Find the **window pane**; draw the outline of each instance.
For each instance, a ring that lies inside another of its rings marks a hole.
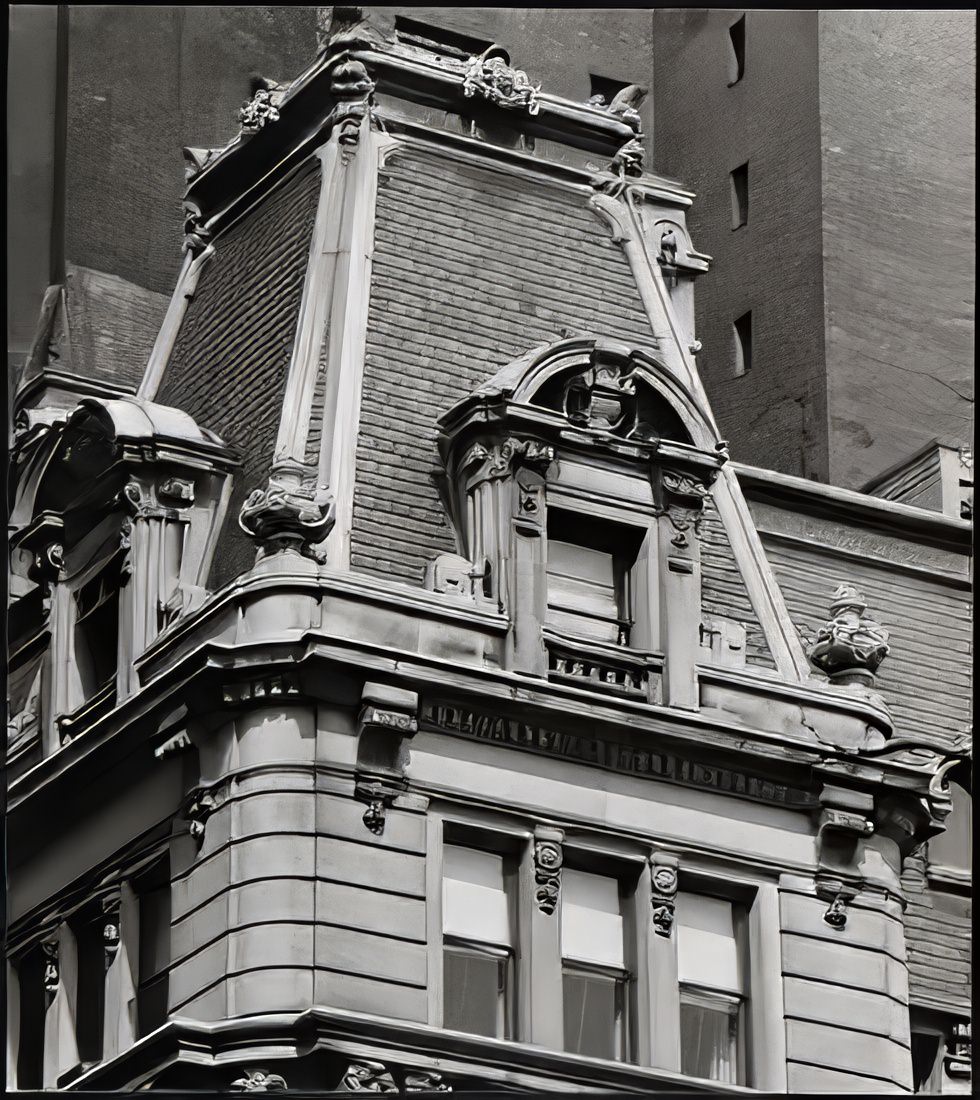
[[[616,879],[568,869],[562,872],[561,923],[561,945],[563,957],[621,968],[625,968],[623,922],[618,883]]]
[[[508,1038],[508,1024],[506,1008],[508,960],[455,948],[447,947],[444,951],[444,981],[443,1026],[448,1029],[492,1037]]]
[[[475,849],[446,845],[443,850],[443,933],[471,940],[510,946],[513,941],[505,887],[503,857]]]
[[[588,974],[566,970],[563,976],[563,1006],[565,1051],[595,1057],[618,1060],[623,1059],[622,982],[610,976]]]
[[[735,935],[732,903],[722,899],[682,892],[677,896],[676,915],[678,930],[678,963],[680,980],[713,988],[742,992],[737,946]]]
[[[737,1083],[736,1051],[737,1047],[737,1006],[721,1005],[715,1007],[702,1003],[681,1002],[681,1070],[683,1074],[730,1083]]]
[[[953,806],[952,814],[947,818],[945,832],[931,839],[928,844],[928,860],[930,865],[967,873],[972,872],[972,798],[959,784],[952,783],[950,787]]]

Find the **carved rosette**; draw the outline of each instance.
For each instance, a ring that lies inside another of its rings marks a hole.
[[[339,1091],[349,1092],[366,1091],[378,1093],[388,1093],[397,1092],[398,1088],[392,1075],[383,1063],[372,1061],[362,1061],[349,1064],[340,1084]]]
[[[242,1077],[238,1078],[230,1084],[230,1091],[237,1092],[281,1092],[287,1090],[287,1083],[281,1075],[268,1072],[262,1069],[246,1069]]]
[[[678,888],[678,872],[676,860],[666,857],[655,855],[650,858],[652,921],[656,934],[670,938],[674,923],[676,898]]]
[[[496,106],[517,110],[526,110],[529,115],[537,115],[540,109],[537,97],[541,85],[533,85],[524,71],[510,67],[509,54],[501,47],[493,44],[480,55],[471,57],[466,63],[463,82],[463,95],[468,98],[479,96]]]
[[[541,911],[549,915],[553,913],[557,906],[560,890],[561,871],[563,863],[563,852],[560,843],[549,840],[537,840],[534,847],[535,901]]]
[[[858,684],[870,687],[874,685],[874,674],[889,651],[887,631],[865,613],[867,605],[852,585],[840,584],[830,608],[832,617],[818,632],[808,654],[810,662],[837,684]]]
[[[257,541],[265,553],[293,549],[322,563],[324,557],[315,550],[315,545],[326,538],[335,523],[335,505],[331,494],[325,488],[309,486],[291,486],[272,478],[266,489],[255,489],[244,503],[239,518],[239,523],[243,531]]]

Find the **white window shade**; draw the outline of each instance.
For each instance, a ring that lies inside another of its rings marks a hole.
[[[742,993],[737,943],[732,902],[704,895],[682,892],[677,897],[676,910],[679,978],[681,982],[737,993]]]
[[[549,621],[558,628],[608,641],[615,641],[618,633],[617,625],[620,612],[615,565],[612,553],[549,538],[548,543],[548,593]]]
[[[514,943],[505,888],[503,857],[479,850],[447,845],[443,850],[443,934],[478,942],[509,946]]]
[[[615,879],[573,870],[565,869],[562,873],[561,896],[561,945],[563,958],[624,969],[624,929],[618,883]]]

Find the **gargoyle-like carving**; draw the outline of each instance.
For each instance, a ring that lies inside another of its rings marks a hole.
[[[362,1091],[381,1093],[390,1093],[399,1091],[392,1076],[383,1063],[372,1061],[352,1062],[348,1067],[341,1081],[340,1090],[349,1092]]]
[[[823,916],[824,921],[832,927],[839,930],[844,928],[847,924],[846,897],[842,894],[838,894],[833,900]]]
[[[189,252],[193,255],[200,252],[210,244],[213,235],[211,230],[204,224],[203,215],[193,204],[185,203],[185,218],[183,230],[184,234],[182,249],[185,253]]]
[[[280,116],[278,107],[286,90],[275,81],[265,78],[258,78],[254,83],[252,97],[241,106],[238,115],[242,134],[256,134],[267,124],[277,122]]]
[[[313,547],[327,537],[335,522],[335,505],[331,495],[325,488],[309,486],[290,486],[271,478],[266,489],[256,489],[250,494],[241,510],[238,523],[246,533],[257,540],[264,551],[270,553],[291,548],[322,562],[323,558]]]
[[[540,910],[549,915],[554,912],[558,902],[560,887],[561,870],[563,862],[563,852],[560,844],[549,840],[537,840],[534,847],[535,900]]]
[[[563,398],[565,416],[576,426],[627,435],[635,427],[637,408],[634,368],[617,361],[605,361],[596,355],[589,367],[566,382]]]
[[[611,161],[610,168],[623,180],[627,175],[634,176],[642,174],[644,153],[644,148],[639,137],[635,137],[624,143],[616,153]]]
[[[534,469],[544,474],[555,458],[554,447],[532,440],[519,440],[510,436],[495,451],[487,474],[492,478],[508,477],[516,467],[522,466]]]
[[[331,124],[337,128],[338,142],[344,151],[345,164],[359,141],[361,123],[370,109],[370,99],[376,86],[362,62],[346,57],[332,69],[330,90],[337,103],[330,115]]]
[[[593,95],[588,101],[590,105],[620,118],[629,125],[638,130],[641,122],[638,110],[648,93],[648,88],[633,84],[623,88],[614,95],[608,104],[604,95]]]
[[[58,991],[60,981],[58,940],[47,940],[42,943],[42,951],[45,958],[45,963],[43,975],[43,982],[47,1005],[52,1002]]]
[[[383,798],[377,798],[371,800],[362,817],[363,822],[370,832],[376,835],[383,835],[386,822],[386,807]]]
[[[656,934],[670,938],[673,925],[676,896],[678,889],[678,871],[675,861],[667,862],[661,857],[653,856],[650,861],[651,865],[651,888],[652,920]]]
[[[659,260],[663,265],[676,266],[677,244],[677,239],[672,227],[668,226],[661,235],[660,244]]]
[[[529,115],[537,115],[540,109],[537,97],[541,85],[533,85],[525,72],[511,67],[508,54],[501,46],[493,45],[477,56],[471,57],[466,64],[463,83],[463,93],[467,98],[479,95],[494,105],[512,109],[526,109]]]
[[[441,1074],[433,1071],[417,1070],[405,1072],[404,1079],[404,1092],[448,1092],[453,1091],[451,1086],[444,1081]]]
[[[203,844],[207,819],[217,807],[217,799],[211,791],[201,790],[191,803],[186,812],[186,816],[189,820],[189,833],[199,847]]]
[[[692,473],[660,467],[654,481],[654,514],[666,516],[677,533],[670,541],[680,548],[688,546],[687,535],[689,531],[698,537],[703,517],[704,502],[710,494],[710,483]]]
[[[832,619],[819,630],[808,655],[812,664],[827,675],[835,683],[856,683],[870,686],[874,685],[874,674],[889,650],[888,632],[873,619],[864,614],[867,605],[852,585],[843,584],[838,587],[831,608]]]
[[[279,1074],[269,1073],[262,1069],[245,1069],[244,1075],[231,1083],[230,1090],[236,1092],[281,1092],[286,1090],[287,1084],[284,1078]]]

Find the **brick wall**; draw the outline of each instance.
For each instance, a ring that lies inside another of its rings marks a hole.
[[[357,461],[351,561],[354,570],[419,585],[426,561],[455,545],[431,476],[436,468],[435,421],[440,414],[527,349],[583,332],[649,345],[653,336],[625,258],[604,225],[586,205],[587,195],[543,183],[539,185],[427,152],[415,151],[389,159],[379,186],[374,260]]]
[[[247,494],[266,482],[280,419],[287,370],[292,350],[319,192],[319,162],[312,158],[247,216],[215,241],[215,254],[204,269],[180,331],[156,400],[181,408],[236,449],[244,467],[237,477],[208,585],[215,588],[252,566],[256,547],[238,528],[237,516]]]

